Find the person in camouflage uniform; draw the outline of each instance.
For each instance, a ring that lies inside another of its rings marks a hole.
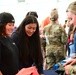
[[[42,47],[46,47],[43,49],[45,49],[46,55],[46,64],[47,68],[45,69],[49,70],[53,68],[54,64],[58,63],[59,62],[65,58],[64,53],[65,52],[64,49],[64,45],[66,45],[67,41],[67,36],[65,32],[64,28],[61,27],[58,22],[58,13],[57,13],[53,11],[52,13],[51,11],[51,20],[52,22],[46,26],[45,26],[43,30],[43,34],[46,39],[46,45]]]
[[[70,3],[66,11],[67,13],[68,19],[70,20],[70,24],[73,24],[76,30],[76,1],[75,1],[71,3]],[[68,61],[63,65],[66,73],[68,75],[76,75],[76,57]],[[75,29],[74,38],[74,46],[76,52],[76,31]]]

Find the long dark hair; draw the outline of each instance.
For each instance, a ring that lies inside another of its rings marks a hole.
[[[21,59],[24,63],[25,64],[27,65],[29,62],[28,62],[30,58],[31,56],[31,58],[36,64],[40,65],[42,62],[43,61],[41,49],[40,39],[39,32],[39,25],[37,19],[33,16],[29,16],[25,17],[23,21],[22,21],[20,25],[16,31],[17,32],[19,33],[18,38],[18,46],[20,53]],[[32,23],[36,23],[37,27],[35,33],[30,37],[29,38],[25,32],[25,27],[27,24],[31,24]]]
[[[6,27],[5,29],[6,25],[6,22],[5,24],[1,24],[0,22],[0,36],[6,36],[7,35],[6,32]]]

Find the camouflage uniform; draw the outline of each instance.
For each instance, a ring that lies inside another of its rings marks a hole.
[[[69,75],[76,75],[76,65],[73,65],[69,70]]]
[[[46,39],[46,46],[45,47],[47,48],[44,48],[46,52],[46,61],[47,69],[52,69],[55,63],[59,62],[65,58],[64,53],[64,44],[66,44],[67,40],[67,36],[64,29],[58,24],[54,22],[51,22],[49,25],[45,26],[43,31],[43,35],[45,35]]]

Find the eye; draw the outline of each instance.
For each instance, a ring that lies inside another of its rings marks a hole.
[[[36,28],[33,28],[33,30],[36,30]]]
[[[10,26],[14,26],[14,24],[10,23],[7,24]]]
[[[29,29],[31,29],[31,27],[26,27]]]
[[[11,26],[11,24],[9,24],[7,25]]]
[[[71,19],[73,18],[68,18],[69,21],[73,20]]]

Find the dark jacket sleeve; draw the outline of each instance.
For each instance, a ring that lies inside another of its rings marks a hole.
[[[18,42],[18,33],[17,32],[13,32],[13,35],[12,33],[11,37],[16,44],[17,46]]]
[[[37,66],[38,72],[40,74],[44,74],[43,69],[43,63],[39,66]]]

